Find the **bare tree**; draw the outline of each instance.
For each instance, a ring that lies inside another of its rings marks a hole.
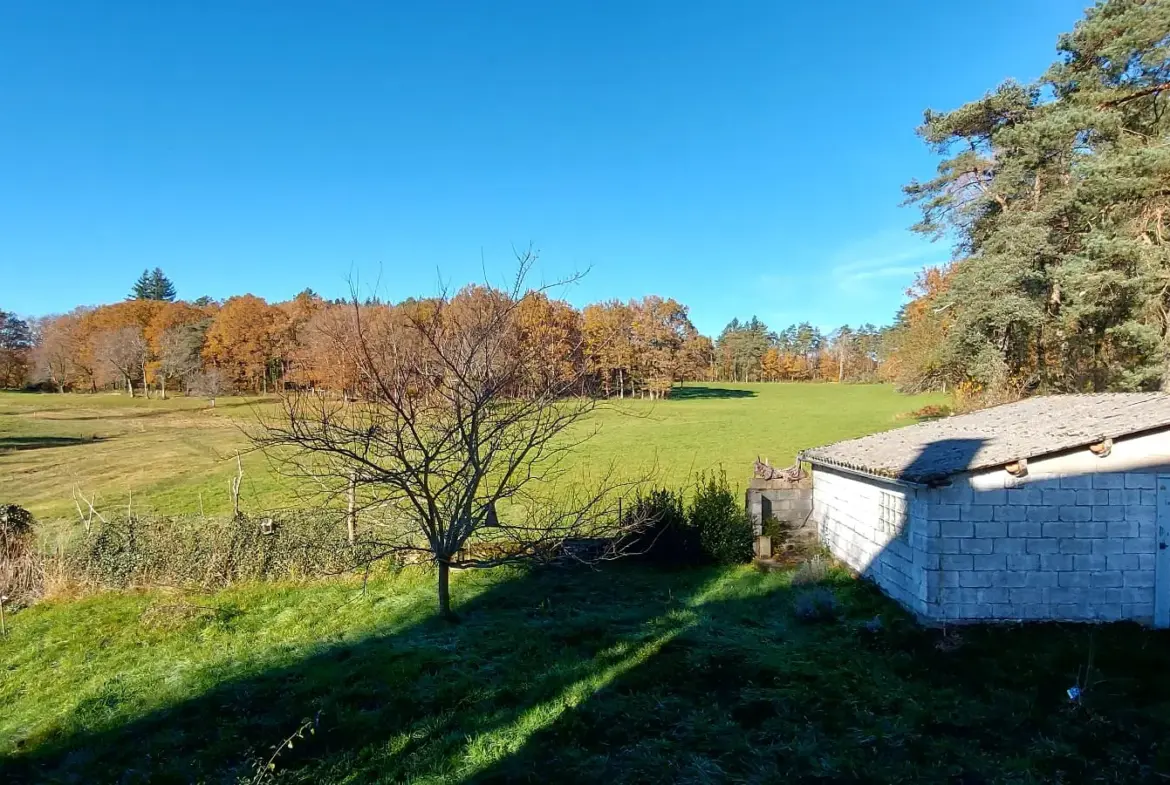
[[[580,387],[580,379],[534,373],[544,362],[539,349],[518,339],[517,308],[536,293],[523,285],[535,257],[528,253],[521,255],[518,275],[507,290],[472,285],[456,294],[394,307],[360,302],[355,292],[350,305],[350,325],[337,332],[335,351],[345,353],[358,371],[357,401],[320,391],[285,391],[279,415],[263,417],[253,443],[267,451],[279,469],[325,491],[329,499],[348,510],[351,492],[368,531],[362,533],[373,559],[416,553],[437,563],[439,608],[443,615],[450,617],[449,571],[566,555],[589,560],[619,556],[623,536],[640,523],[619,516],[620,502],[637,484],[614,482],[612,472],[590,484],[577,477],[564,484],[565,458],[593,434],[586,427],[574,428],[595,407],[593,399],[569,396]]]
[[[189,388],[188,392],[209,399],[211,409],[215,407],[216,398],[223,394],[227,388],[227,382],[225,374],[219,369],[214,367],[210,367],[204,370],[195,373],[190,377]]]
[[[133,379],[143,372],[148,356],[148,347],[146,339],[138,328],[128,326],[98,333],[94,339],[94,353],[122,378],[125,382],[128,393],[133,397]]]
[[[160,385],[162,398],[166,399],[166,379],[170,377],[186,380],[201,369],[202,362],[200,354],[207,326],[207,322],[180,325],[165,330],[159,340],[159,352],[158,356]]]

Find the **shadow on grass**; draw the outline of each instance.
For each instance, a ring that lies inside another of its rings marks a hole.
[[[682,386],[671,389],[669,400],[733,399],[752,398],[757,395],[754,391],[750,390],[705,386]]]
[[[71,446],[107,441],[107,437],[71,437],[49,436],[0,436],[0,453]]]
[[[715,570],[662,572],[625,565],[597,572],[544,570],[494,586],[459,607],[462,623],[452,626],[420,614],[403,628],[350,645],[332,645],[298,662],[222,683],[201,695],[127,723],[103,726],[118,697],[82,705],[68,727],[0,766],[0,782],[233,782],[251,775],[249,763],[319,710],[320,730],[277,759],[280,782],[643,782],[794,781],[845,782],[1150,781],[1170,767],[1170,675],[1166,669],[1169,636],[1128,625],[1094,628],[1055,625],[969,628],[942,647],[939,632],[921,628],[869,585],[836,574],[828,584],[841,603],[836,617],[817,624],[799,622],[792,613],[796,593],[782,576]],[[1085,669],[1087,656],[1094,665],[1083,702],[1071,706],[1064,692]]]
[[[538,724],[576,689],[583,701],[590,690],[686,622],[676,611],[713,577],[706,571],[679,573],[665,584],[659,575],[622,568],[602,572],[542,570],[496,585],[458,607],[462,622],[452,625],[427,615],[405,628],[349,645],[334,645],[296,663],[222,682],[208,692],[126,723],[109,725],[120,701],[116,692],[80,706],[57,730],[30,742],[36,747],[0,762],[1,781],[233,782],[250,775],[253,761],[295,730],[302,719],[321,712],[318,732],[279,758],[279,769],[291,781],[320,782],[366,780],[399,781],[414,777],[440,775],[479,757],[492,761],[492,745],[507,742],[513,725]]]

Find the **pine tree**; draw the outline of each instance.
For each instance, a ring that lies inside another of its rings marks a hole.
[[[173,284],[160,268],[156,267],[153,271],[145,270],[133,286],[129,299],[169,301],[173,301],[177,295]]]

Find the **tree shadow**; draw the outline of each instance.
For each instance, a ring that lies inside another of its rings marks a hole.
[[[307,717],[320,713],[320,730],[280,756],[279,770],[296,781],[325,782],[358,776],[397,781],[444,770],[463,757],[476,755],[476,745],[498,728],[508,728],[576,686],[601,678],[636,649],[680,623],[670,612],[709,581],[713,573],[700,570],[678,573],[667,585],[652,574],[617,566],[603,571],[543,569],[495,585],[456,608],[462,621],[453,625],[434,618],[429,605],[411,610],[412,621],[355,643],[324,646],[311,657],[219,682],[212,690],[128,722],[113,721],[120,698],[114,689],[86,702],[27,750],[0,761],[0,780],[11,782],[233,782],[252,775],[251,766]]]
[[[735,399],[752,398],[757,396],[756,392],[751,390],[705,386],[680,386],[672,389],[668,400],[680,401],[691,400],[722,399]]]
[[[90,437],[36,436],[0,436],[0,453],[71,446],[107,441],[108,437],[100,437],[95,435]]]

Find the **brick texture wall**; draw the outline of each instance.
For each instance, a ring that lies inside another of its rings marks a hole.
[[[1149,450],[1148,436],[1117,444],[1111,457],[1099,458],[1085,451],[1032,462],[1027,477],[1013,478],[1002,469],[956,476],[949,488],[905,488],[877,480],[814,468],[814,515],[821,537],[835,556],[880,585],[885,592],[928,621],[1041,620],[1111,621],[1125,619],[1149,622],[1154,615],[1157,541],[1157,473],[1170,471],[1159,450]],[[883,494],[899,494],[905,503],[905,533],[892,534],[879,508]]]

